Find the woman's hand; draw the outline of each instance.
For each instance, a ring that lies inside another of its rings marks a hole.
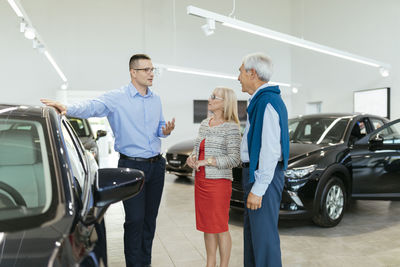
[[[207,165],[207,161],[205,160],[198,160],[200,161],[196,161],[195,167],[197,172],[198,170],[199,172],[199,168],[202,166],[206,166]]]
[[[194,155],[192,155],[188,157],[186,161],[186,164],[193,169],[197,168],[196,167],[196,156]]]

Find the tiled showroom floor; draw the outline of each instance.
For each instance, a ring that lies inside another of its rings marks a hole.
[[[400,202],[378,201],[355,201],[347,211],[343,220],[336,228],[320,228],[305,220],[280,220],[279,227],[281,239],[283,266],[360,266],[364,267],[369,266],[400,266]],[[195,229],[194,196],[193,198],[194,186],[192,180],[179,178],[173,175],[167,174],[163,196],[158,218],[156,234],[153,247],[152,267],[164,267],[175,266],[190,267],[205,266],[205,251],[203,239],[203,234]],[[109,266],[114,267],[124,266],[123,241],[123,229],[124,213],[122,204],[115,204],[107,211],[106,218],[109,262]],[[233,244],[230,266],[235,267],[243,266],[242,243],[242,214],[237,211],[230,211],[230,228]]]

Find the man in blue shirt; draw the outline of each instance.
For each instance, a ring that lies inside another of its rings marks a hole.
[[[272,73],[272,62],[268,57],[262,54],[252,54],[245,57],[240,68],[240,74],[238,78],[242,86],[242,91],[247,93],[251,96],[249,101],[247,122],[241,145],[241,159],[243,163],[243,186],[245,194],[244,233],[244,267],[281,267],[281,259],[280,240],[278,230],[278,221],[280,204],[284,182],[283,170],[286,168],[289,154],[288,121],[286,107],[281,98],[278,86],[272,86],[268,84]]]
[[[154,76],[154,68],[149,56],[142,54],[132,55],[129,64],[131,82],[122,88],[108,92],[93,100],[89,100],[70,105],[64,105],[56,101],[41,99],[42,103],[56,108],[63,114],[70,116],[83,118],[107,116],[109,122],[115,136],[115,150],[120,153],[118,167],[127,167],[142,170],[145,174],[145,185],[142,191],[136,196],[123,202],[125,211],[124,236],[124,247],[126,266],[150,266],[152,245],[155,232],[157,216],[164,184],[165,170],[165,159],[160,155],[161,147],[160,137],[167,137],[175,127],[175,120],[166,123],[163,116],[160,97],[149,88],[152,84]]]

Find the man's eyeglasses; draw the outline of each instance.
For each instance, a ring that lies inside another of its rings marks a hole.
[[[154,68],[138,68],[133,70],[142,70],[146,72],[146,73],[150,73],[153,72],[154,73],[157,69],[153,67]]]
[[[225,100],[223,98],[219,97],[214,94],[211,94],[210,97],[210,99],[215,100],[216,99],[221,100]]]

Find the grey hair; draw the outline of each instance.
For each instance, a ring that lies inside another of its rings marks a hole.
[[[255,53],[247,55],[243,58],[243,64],[246,71],[253,69],[255,70],[260,80],[267,82],[269,82],[272,75],[273,70],[273,66],[272,61],[267,55],[260,53]]]

